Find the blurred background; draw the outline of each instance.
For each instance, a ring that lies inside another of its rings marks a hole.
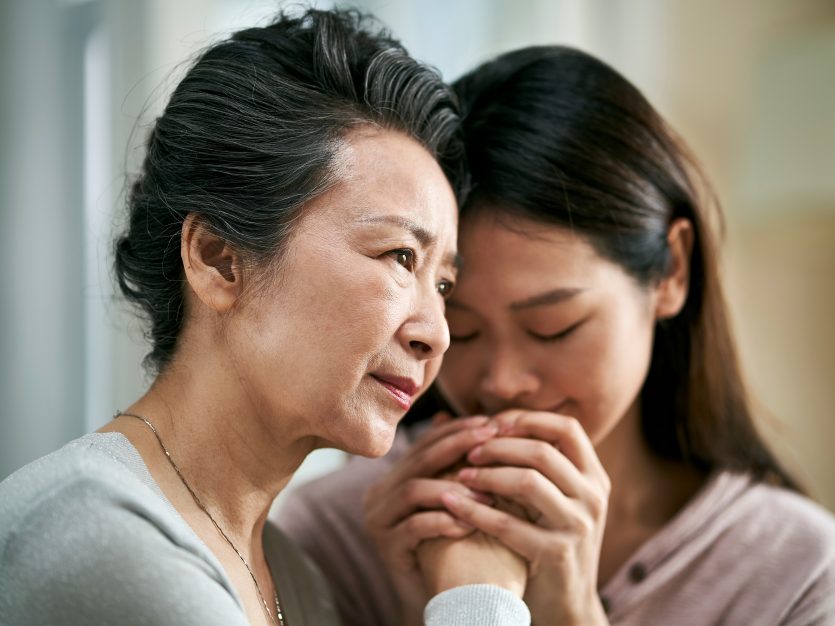
[[[639,86],[693,148],[716,187],[726,210],[727,232],[722,260],[740,349],[765,434],[818,500],[835,511],[835,218],[835,0],[357,0],[351,5],[373,12],[401,38],[414,56],[437,67],[448,80],[500,52],[525,45],[556,43],[577,46],[603,58]],[[205,45],[239,28],[265,22],[285,2],[249,0],[0,0],[0,267],[5,267],[0,286],[0,480],[26,463],[105,423],[118,407],[127,405],[148,386],[140,364],[146,349],[140,324],[114,297],[108,247],[122,214],[126,176],[137,171],[148,124],[159,114],[186,61]],[[305,463],[299,481],[340,465],[341,453],[322,450]],[[310,2],[325,9],[333,2]]]

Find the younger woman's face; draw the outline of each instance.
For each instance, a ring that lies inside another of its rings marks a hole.
[[[446,305],[451,341],[439,378],[441,390],[461,413],[490,415],[511,407],[554,412],[577,418],[597,446],[629,410],[633,410],[649,366],[655,319],[655,291],[640,285],[616,264],[601,257],[586,240],[566,229],[514,219],[512,231],[499,219],[488,214],[465,219],[459,234],[459,246],[464,263],[455,292]]]

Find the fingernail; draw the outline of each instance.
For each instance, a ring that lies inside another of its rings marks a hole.
[[[464,521],[455,519],[455,523],[460,527],[469,530],[473,529],[474,527],[470,524]]]
[[[478,471],[473,468],[462,468],[458,474],[458,478],[465,481],[474,479]]]
[[[493,437],[499,432],[497,427],[493,424],[486,426],[482,427],[475,430],[475,436],[480,440],[485,440]]]
[[[514,425],[513,423],[505,422],[500,425],[499,429],[499,433],[503,435],[506,435],[512,432]]]
[[[461,502],[461,498],[457,494],[450,492],[444,492],[441,496],[442,501],[452,506],[458,506]]]
[[[468,459],[473,462],[477,462],[481,457],[483,449],[483,446],[479,445],[470,451],[467,456]]]
[[[488,418],[484,416],[472,416],[464,419],[466,425],[474,427],[476,426],[480,426],[488,422]]]

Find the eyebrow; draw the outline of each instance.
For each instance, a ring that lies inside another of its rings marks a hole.
[[[558,303],[566,300],[586,290],[582,288],[559,288],[519,301],[511,303],[508,307],[512,310],[522,310],[539,306]],[[457,309],[467,311],[472,311],[472,308],[464,304],[457,302],[454,298],[446,302],[447,308]]]
[[[359,220],[362,223],[389,223],[405,229],[412,233],[415,238],[425,247],[429,247],[436,243],[436,239],[432,233],[419,224],[408,218],[397,215],[373,215],[364,217]]]
[[[364,217],[359,220],[362,223],[387,223],[395,225],[408,230],[418,241],[425,249],[434,246],[437,242],[436,237],[428,230],[416,222],[406,217],[398,215],[374,215]],[[448,254],[444,259],[444,263],[452,267],[457,270],[461,270],[462,260],[460,255],[454,252]]]
[[[520,310],[525,309],[562,302],[571,298],[586,290],[581,288],[558,288],[531,297],[523,300],[511,303],[509,307],[512,310]]]

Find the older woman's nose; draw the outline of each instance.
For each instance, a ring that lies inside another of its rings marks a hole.
[[[401,341],[405,342],[404,348],[419,359],[428,359],[440,356],[448,349],[450,341],[448,325],[445,318],[443,300],[434,288],[431,293],[426,295],[421,294],[416,308],[401,328]]]

